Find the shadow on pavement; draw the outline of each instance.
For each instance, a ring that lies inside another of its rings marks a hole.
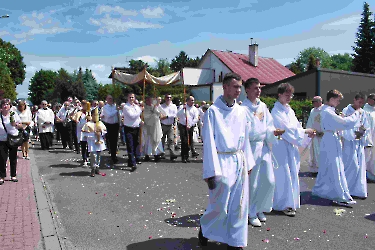
[[[65,173],[61,173],[58,175],[63,176],[73,176],[71,177],[76,176],[83,177],[91,175],[90,174],[90,170],[88,169],[85,171],[69,172]]]
[[[177,238],[173,239],[171,238],[151,239],[147,241],[143,242],[136,243],[128,245],[126,249],[129,250],[141,250],[145,249],[162,250],[180,250],[203,249],[208,249],[223,250],[227,249],[227,245],[214,242],[208,242],[208,245],[202,248],[199,244],[197,236],[196,238],[185,239],[183,238]]]
[[[167,223],[173,225],[177,227],[199,227],[200,225],[200,217],[202,217],[198,214],[194,214],[196,215],[189,215],[178,218],[170,218],[163,220]]]
[[[77,168],[81,166],[72,164],[65,163],[60,164],[50,165],[50,167],[55,168]]]
[[[309,177],[316,178],[317,174],[318,173],[306,172],[299,172],[299,177]]]
[[[364,218],[375,222],[375,213],[372,214],[364,217]]]
[[[310,191],[305,191],[300,193],[301,201],[301,205],[305,205],[307,204],[311,205],[324,206],[335,206],[333,202],[330,200],[318,197],[319,196],[312,195],[312,192]]]

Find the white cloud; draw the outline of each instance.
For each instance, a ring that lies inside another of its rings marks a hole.
[[[331,29],[338,30],[345,30],[349,27],[347,26],[354,26],[358,27],[359,24],[361,19],[361,15],[360,14],[356,14],[346,17],[340,18],[337,20],[331,21],[322,25],[321,28],[324,30],[333,30]]]
[[[89,69],[98,71],[102,72],[106,70],[106,66],[103,64],[93,64],[88,67]]]
[[[137,11],[131,10],[127,10],[119,6],[111,7],[113,6],[104,5],[100,5],[102,6],[98,6],[96,11],[98,14],[109,13],[116,13],[120,14],[124,16],[137,16]]]
[[[62,24],[54,19],[43,13],[34,12],[31,14],[27,14],[23,15],[19,18],[21,22],[21,26],[25,28],[24,32],[14,34],[13,37],[17,39],[12,41],[16,44],[18,44],[29,40],[33,40],[33,37],[37,35],[49,35],[54,34],[63,33],[73,30],[69,28],[62,27]]]
[[[148,23],[139,21],[129,20],[131,19],[125,20],[122,18],[113,18],[106,14],[104,18],[100,19],[96,19],[90,18],[90,21],[92,24],[101,27],[96,31],[101,34],[105,34],[109,33],[109,34],[126,32],[130,29],[153,29],[160,28],[164,27],[158,24]]]
[[[156,61],[160,58],[148,55],[144,56],[138,57],[133,59],[136,60],[141,60],[151,66],[155,66],[156,65]]]
[[[164,10],[162,8],[158,7],[157,7],[153,9],[149,7],[150,8],[142,9],[140,10],[141,14],[146,18],[161,18],[164,14]]]

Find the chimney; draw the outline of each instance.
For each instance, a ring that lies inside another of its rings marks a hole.
[[[258,44],[254,43],[253,45],[252,40],[254,38],[251,38],[251,44],[249,46],[249,61],[253,66],[257,67],[258,65]]]
[[[316,58],[316,68],[319,69],[320,69],[320,59],[318,58]]]

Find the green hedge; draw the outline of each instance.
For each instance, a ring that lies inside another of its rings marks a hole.
[[[313,107],[312,105],[312,101],[311,99],[299,100],[294,100],[292,99],[290,103],[291,108],[293,109],[295,113],[298,120],[303,120],[305,124],[305,122],[306,122],[310,112]],[[266,104],[270,111],[271,111],[277,99],[273,97],[261,97],[260,99]]]

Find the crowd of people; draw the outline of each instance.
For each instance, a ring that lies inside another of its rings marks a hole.
[[[374,141],[375,137],[375,94],[371,94],[367,97],[361,93],[356,94],[352,103],[339,112],[336,108],[344,96],[337,90],[331,90],[327,93],[325,105],[321,96],[317,96],[312,99],[313,108],[305,129],[303,128],[289,104],[293,97],[294,87],[288,83],[283,83],[278,86],[278,98],[271,111],[267,107],[260,99],[261,85],[258,79],[252,77],[244,82],[238,74],[230,73],[223,78],[223,94],[211,106],[205,114],[203,122],[203,179],[207,182],[209,191],[209,203],[200,221],[201,225],[198,236],[201,245],[206,246],[209,239],[228,244],[228,249],[241,249],[247,245],[248,225],[260,228],[267,219],[264,212],[279,211],[293,218],[300,207],[300,194],[299,177],[301,153],[309,152],[309,165],[312,175],[316,175],[316,182],[312,191],[313,195],[330,200],[339,205],[351,207],[356,203],[355,199],[365,199],[367,195],[366,169],[368,179],[375,181]],[[243,82],[247,97],[240,105],[236,101],[240,94]]]
[[[258,79],[252,77],[244,82],[238,74],[230,73],[223,78],[223,94],[210,106],[203,102],[201,106],[197,105],[193,96],[189,96],[184,104],[174,105],[170,94],[166,94],[163,101],[161,97],[146,96],[144,103],[137,100],[134,93],[128,94],[126,103],[116,104],[110,94],[105,101],[91,101],[69,98],[62,104],[52,105],[43,100],[40,107],[36,106],[29,108],[23,100],[14,105],[7,99],[1,100],[0,149],[0,185],[4,183],[7,158],[10,162],[11,181],[16,182],[17,148],[11,147],[6,143],[8,135],[15,135],[22,130],[40,140],[42,150],[53,149],[53,139],[61,141],[63,149],[81,154],[83,167],[90,165],[92,178],[99,173],[102,152],[107,150],[114,165],[118,162],[119,142],[127,146],[127,166],[134,172],[142,161],[153,161],[157,162],[166,157],[167,150],[170,161],[175,162],[179,156],[184,164],[190,161],[190,157],[200,156],[196,149],[197,133],[203,143],[203,178],[208,185],[209,203],[202,217],[198,238],[201,245],[207,245],[208,239],[228,244],[228,249],[240,249],[247,245],[248,225],[260,228],[267,219],[264,213],[275,210],[293,218],[300,207],[300,190],[298,173],[300,169],[301,148],[309,152],[309,167],[316,180],[312,193],[342,206],[353,206],[358,198],[367,198],[367,178],[375,182],[375,94],[356,93],[352,104],[348,104],[340,113],[336,108],[344,96],[337,90],[330,90],[326,95],[325,105],[321,96],[315,96],[312,100],[313,108],[304,129],[289,104],[293,97],[294,88],[289,82],[278,85],[278,98],[271,111],[260,99],[261,85]],[[21,148],[24,159],[29,160],[29,138],[25,138]],[[243,82],[247,97],[240,106],[236,101],[240,95]],[[178,134],[181,142],[180,154],[177,142]]]
[[[128,166],[134,172],[138,165],[145,161],[153,160],[157,162],[166,157],[165,151],[169,151],[170,160],[174,162],[180,155],[183,163],[189,162],[189,156],[196,157],[200,155],[195,149],[195,143],[198,139],[203,123],[204,112],[208,109],[208,105],[203,101],[201,106],[195,103],[194,96],[189,96],[184,105],[174,105],[170,94],[166,94],[163,101],[161,97],[146,96],[145,103],[137,100],[134,93],[128,93],[127,102],[117,105],[109,94],[104,101],[90,101],[69,97],[61,104],[57,103],[53,105],[44,99],[39,106],[28,107],[24,100],[12,104],[9,99],[9,111],[14,110],[16,119],[14,125],[15,131],[23,130],[40,142],[42,150],[56,149],[53,145],[53,140],[61,141],[63,150],[75,152],[82,155],[82,164],[85,168],[90,164],[92,177],[99,173],[99,168],[102,151],[108,151],[111,157],[111,163],[118,164],[119,142],[126,146],[128,158]],[[24,159],[29,159],[29,144],[32,140],[26,140],[21,146]],[[181,141],[181,148],[178,144],[178,136]],[[4,142],[7,134],[4,129],[4,138]],[[180,154],[176,150],[181,149]],[[14,157],[10,157],[12,163]]]

